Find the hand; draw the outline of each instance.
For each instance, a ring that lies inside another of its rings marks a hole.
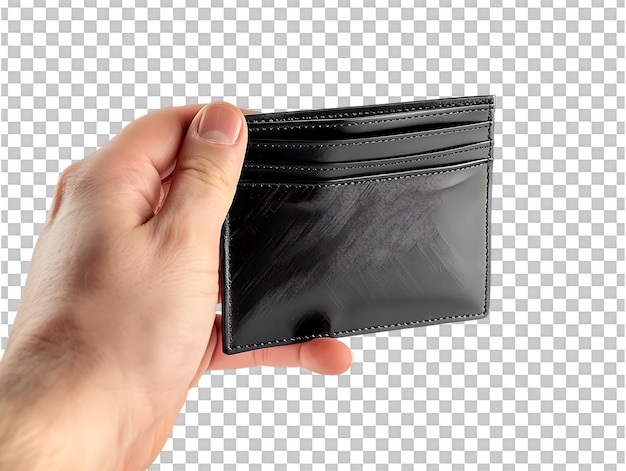
[[[301,366],[323,374],[339,374],[351,364],[351,352],[342,342],[326,339],[229,356],[222,354],[220,324],[214,313],[219,293],[218,283],[220,230],[235,192],[247,142],[247,127],[240,109],[219,102],[202,108],[196,105],[157,111],[128,125],[115,139],[91,156],[69,167],[61,176],[49,215],[35,250],[19,311],[0,368],[0,469],[145,469],[159,453],[171,430],[188,391],[206,370],[259,366]],[[172,178],[162,182],[175,166]]]

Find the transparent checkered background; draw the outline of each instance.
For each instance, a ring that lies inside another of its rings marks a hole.
[[[123,7],[120,0],[107,7],[91,0],[83,8],[76,2],[10,0],[2,10],[1,284],[2,298],[0,341],[4,348],[35,244],[60,171],[107,141],[128,122],[158,107],[221,100],[264,111],[379,103],[437,97],[489,94],[498,95],[493,196],[491,316],[485,320],[356,337],[344,340],[354,349],[355,362],[348,374],[327,378],[294,369],[257,369],[206,374],[192,392],[169,441],[151,470],[259,470],[566,469],[624,469],[624,43],[624,1],[538,2],[478,1],[407,2],[289,1],[273,8],[271,2],[220,1],[208,2],[137,2],[137,7]]]

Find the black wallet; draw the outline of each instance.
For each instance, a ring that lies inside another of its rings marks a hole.
[[[306,341],[317,337],[337,337],[448,322],[478,319],[487,316],[489,296],[489,232],[494,96],[477,96],[358,107],[248,115],[249,142],[240,182],[223,228],[221,270],[223,349],[228,354]]]

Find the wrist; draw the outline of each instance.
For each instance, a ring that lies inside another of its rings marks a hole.
[[[120,450],[122,443],[115,418],[102,393],[92,390],[85,381],[75,381],[80,375],[70,375],[55,368],[47,368],[40,363],[30,368],[24,360],[19,363],[4,357],[0,364],[0,469],[25,470],[111,470],[117,467],[116,458],[110,450]]]

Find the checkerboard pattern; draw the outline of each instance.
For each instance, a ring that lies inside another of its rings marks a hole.
[[[220,100],[264,111],[381,103],[413,99],[482,94],[497,94],[493,203],[491,316],[485,320],[345,338],[354,351],[354,367],[342,377],[325,377],[293,369],[256,369],[206,374],[190,395],[171,438],[151,470],[349,470],[624,469],[624,271],[624,69],[624,1],[539,2],[365,1],[209,2],[138,1],[130,8],[123,1],[86,2],[10,0],[2,9],[1,274],[0,346],[4,349],[35,244],[60,171],[107,141],[126,123],[154,108]]]

